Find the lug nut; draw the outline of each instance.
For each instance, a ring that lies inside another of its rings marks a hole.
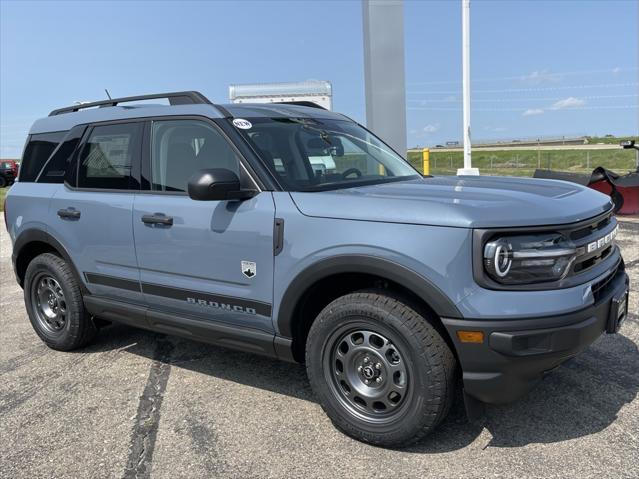
[[[368,363],[369,362],[369,358],[367,357],[365,357],[363,361],[364,363]]]
[[[360,366],[357,368],[358,372],[362,372],[363,369],[362,366]]]
[[[367,386],[370,382],[367,378],[364,382]]]
[[[381,370],[381,363],[376,363],[375,366],[375,368],[379,370],[380,368]]]
[[[381,383],[382,379],[382,377],[380,376],[376,378],[376,382],[379,383]]]

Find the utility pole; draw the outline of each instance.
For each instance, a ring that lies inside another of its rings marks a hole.
[[[463,85],[463,127],[464,161],[464,167],[457,170],[457,175],[479,175],[479,170],[476,168],[472,168],[471,151],[471,137],[470,114],[471,103],[470,98],[470,0],[462,0],[462,63],[463,77],[462,81]]]

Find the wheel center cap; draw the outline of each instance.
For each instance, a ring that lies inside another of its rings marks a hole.
[[[375,376],[376,372],[373,367],[369,366],[365,366],[362,371],[362,373],[366,379],[371,379]]]

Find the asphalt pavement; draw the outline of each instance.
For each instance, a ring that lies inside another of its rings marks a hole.
[[[639,220],[622,222],[619,239],[634,288],[630,300],[630,316],[617,335],[604,335],[587,350],[546,377],[527,397],[511,405],[488,407],[485,421],[474,425],[467,422],[459,399],[443,424],[421,443],[404,450],[381,449],[360,443],[337,432],[316,402],[301,365],[291,364],[117,325],[104,328],[95,343],[79,352],[65,353],[49,350],[34,333],[27,318],[21,289],[15,284],[10,262],[10,242],[4,227],[0,229],[0,478],[207,477],[236,478],[441,477],[635,478],[639,476],[639,290]]]

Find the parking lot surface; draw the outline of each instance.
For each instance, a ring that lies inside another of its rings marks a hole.
[[[519,402],[504,406],[488,406],[485,420],[477,425],[467,423],[460,400],[442,425],[421,443],[404,450],[380,449],[354,441],[335,430],[314,399],[302,365],[289,364],[117,325],[104,328],[94,344],[78,352],[62,353],[48,349],[35,335],[26,316],[21,289],[15,283],[10,263],[11,245],[4,227],[1,231],[0,286],[0,478],[66,477],[152,477],[161,478],[206,477],[264,478],[405,477],[561,477],[636,478],[639,474],[639,291],[639,220],[622,221],[619,238],[631,279],[630,315],[619,334],[604,336],[579,356],[549,374],[537,388]]]

